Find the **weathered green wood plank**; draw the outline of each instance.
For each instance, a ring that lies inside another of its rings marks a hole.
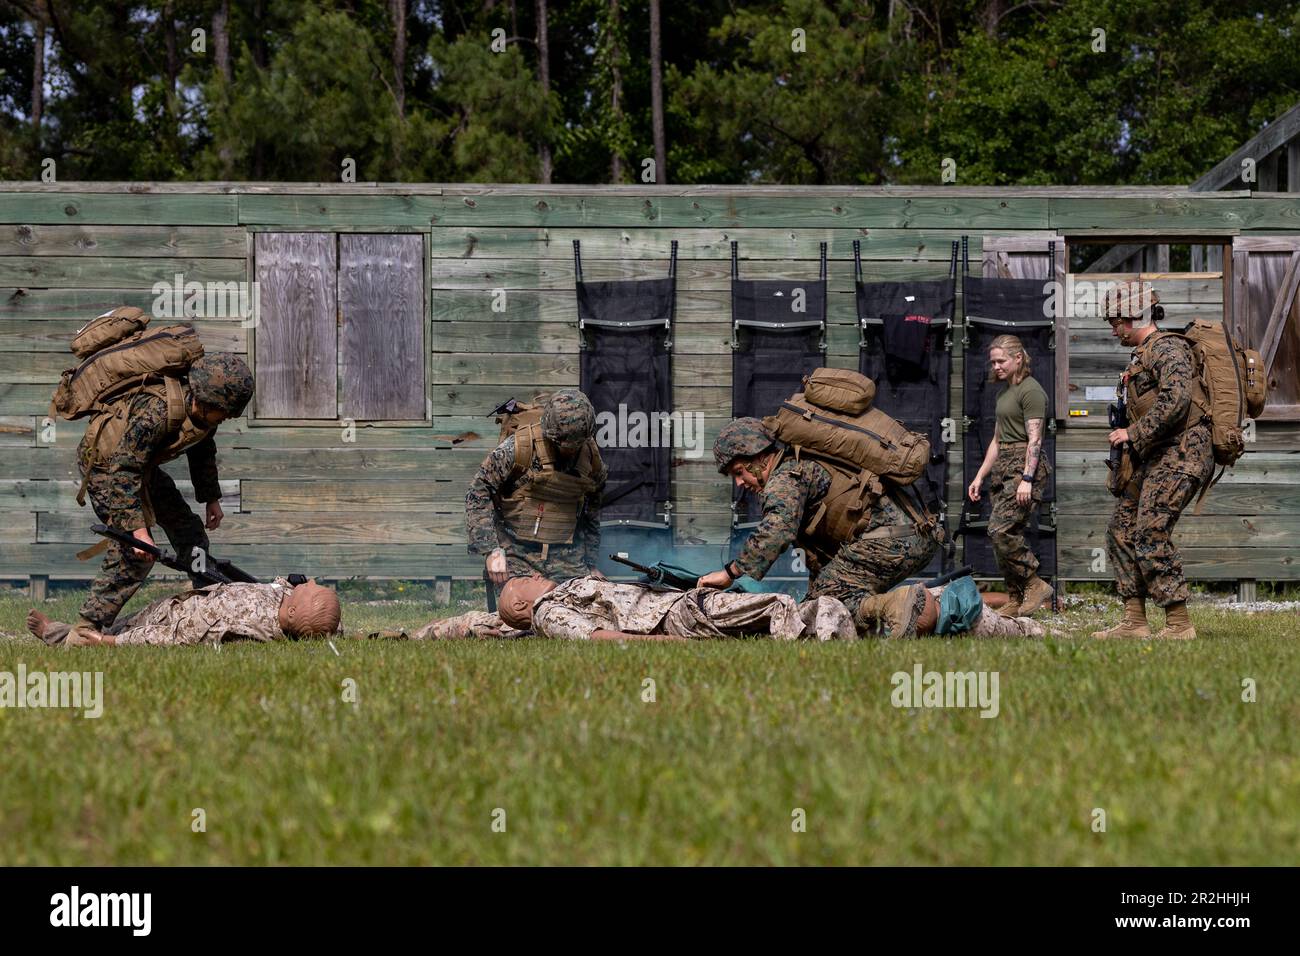
[[[44,416],[48,411],[53,389],[49,384],[8,383],[0,382],[0,415],[11,416],[37,415]]]
[[[0,352],[22,353],[47,351],[62,353],[66,367],[75,364],[76,360],[69,350],[70,342],[77,331],[86,324],[87,318],[38,320],[0,318]],[[243,353],[247,351],[248,330],[237,320],[188,320],[181,320],[193,326],[207,349]],[[172,320],[153,320],[160,325],[169,324]]]
[[[1188,197],[1165,199],[1132,198],[1121,202],[1111,198],[1073,198],[1053,197],[1048,199],[1050,228],[1081,231],[1100,230],[1156,229],[1186,234],[1201,228],[1280,229],[1300,229],[1300,205],[1292,198],[1250,198],[1232,199]]]
[[[473,258],[469,259],[435,259],[431,265],[432,288],[436,291],[446,289],[574,289],[575,276],[573,260],[542,260]],[[678,286],[688,285],[695,289],[730,289],[730,259],[697,259],[678,262]],[[819,267],[814,259],[799,264],[781,260],[761,259],[740,262],[740,276],[749,279],[781,279],[817,281]],[[868,281],[938,279],[947,276],[946,264],[931,262],[873,261]],[[596,260],[588,264],[584,259],[583,278],[589,281],[658,277],[650,262],[636,260]],[[846,293],[853,292],[853,271],[851,263],[836,262],[828,264],[828,281],[831,287]]]
[[[201,225],[236,225],[236,197],[212,194],[146,194],[132,195],[92,193],[32,193],[0,192],[0,222],[20,224],[64,224],[143,225],[166,224]]]
[[[580,240],[584,263],[602,259],[634,259],[651,268],[657,263],[665,276],[671,240],[678,241],[678,260],[729,258],[731,241],[739,242],[740,255],[754,259],[819,260],[821,242],[827,242],[829,258],[852,261],[854,240],[859,240],[865,269],[869,260],[912,259],[949,261],[950,243],[968,234],[959,229],[907,230],[855,228],[761,229],[693,229],[671,234],[662,229],[572,228],[541,229],[489,225],[481,228],[435,227],[432,231],[432,255],[435,260],[446,258],[477,258],[573,259],[572,241]],[[982,234],[970,235],[969,247],[972,257],[981,254]]]
[[[855,228],[950,229],[955,227],[1017,231],[1050,227],[1047,197],[954,196],[947,198],[888,196],[819,197],[747,195],[742,188],[733,193],[689,196],[604,196],[479,194],[471,196],[446,196],[439,198],[435,224],[442,226],[505,226],[704,227],[823,228],[840,225]]]
[[[395,548],[385,544],[290,545],[274,543],[223,545],[219,553],[254,575],[268,580],[277,575],[298,572],[318,577],[389,577],[417,579],[448,575],[479,578],[483,569],[483,559],[466,553],[464,545],[416,545]],[[15,544],[6,547],[0,557],[0,577],[25,577],[36,567],[55,578],[92,579],[98,567],[97,561],[79,562],[74,556],[80,545],[93,543],[90,536],[82,542],[63,544]],[[213,550],[217,549],[221,535],[213,535]],[[173,575],[157,574],[162,579]]]
[[[75,499],[80,482],[76,480],[41,480],[0,478],[0,499],[6,510],[23,511],[55,511],[80,514],[88,527],[97,521],[89,505],[80,509]],[[238,510],[240,499],[239,481],[222,479],[220,483],[223,509],[229,511]],[[187,480],[181,480],[185,475],[183,469],[177,472],[173,467],[172,472],[178,488],[188,501],[193,501],[193,485]]]
[[[26,286],[117,289],[135,289],[165,282],[170,288],[178,274],[182,276],[181,283],[198,282],[233,282],[246,280],[247,272],[245,260],[208,258],[150,258],[142,257],[92,258],[69,256],[25,257],[0,257],[0,286]]]
[[[40,320],[75,319],[87,320],[121,305],[134,306],[151,313],[157,296],[149,289],[49,289],[10,286],[6,288],[0,286],[0,317]]]
[[[217,227],[178,225],[68,225],[16,224],[0,227],[0,256],[73,256],[193,258],[245,258],[247,251],[247,231],[238,227]]]
[[[567,288],[560,286],[549,289],[506,289],[502,300],[494,291],[498,286],[486,285],[475,288],[434,288],[432,295],[432,317],[435,322],[458,321],[529,322],[577,322],[575,291],[571,283]],[[704,322],[731,322],[730,284],[717,285],[713,288],[677,287],[674,321],[676,325]],[[853,289],[850,281],[833,278],[829,285],[827,308],[828,322],[852,325],[857,321]],[[501,302],[502,312],[493,311],[494,302]]]
[[[434,513],[387,518],[380,515],[341,511],[331,512],[277,512],[235,513],[223,504],[227,514],[219,530],[211,535],[215,542],[218,538],[223,551],[234,545],[253,545],[292,541],[298,546],[312,544],[327,545],[372,542],[379,545],[464,545],[465,523],[463,509],[458,513]],[[31,527],[26,527],[26,537],[1,539],[45,543],[79,544],[92,539],[85,516],[68,513],[41,513],[35,522],[36,538],[31,538]]]
[[[292,195],[238,195],[238,220],[240,224],[299,228],[306,227],[345,230],[363,230],[367,227],[388,226],[408,226],[421,231],[427,230],[432,220],[443,204],[438,196],[344,194],[348,187],[340,185],[338,194]]]
[[[21,512],[6,509],[0,512],[0,545],[26,544],[35,541],[36,525],[36,515],[31,512]]]
[[[0,446],[31,446],[36,445],[38,421],[34,416],[0,416]]]

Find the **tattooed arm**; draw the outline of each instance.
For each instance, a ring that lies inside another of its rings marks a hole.
[[[1041,456],[1044,418],[1029,419],[1026,423],[1027,437],[1026,458],[1023,475],[1036,475],[1038,464]]]

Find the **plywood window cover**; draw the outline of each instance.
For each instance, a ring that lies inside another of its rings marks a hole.
[[[422,419],[386,421],[356,421],[355,428],[427,428],[433,425],[432,409],[429,400],[429,384],[432,373],[432,361],[429,324],[431,320],[430,281],[429,268],[431,252],[429,232],[407,226],[351,226],[347,228],[324,228],[309,226],[277,226],[261,224],[245,227],[249,235],[247,259],[247,274],[251,279],[256,277],[253,232],[311,233],[324,232],[340,235],[348,233],[401,234],[420,235],[423,239],[422,265],[423,269],[422,286],[424,297],[422,312],[421,333],[425,358],[423,391],[425,400],[425,411]],[[313,427],[335,429],[342,427],[343,418],[325,419],[257,418],[251,407],[245,418],[249,426],[261,428],[290,427]],[[247,353],[256,375],[256,328],[252,328]]]

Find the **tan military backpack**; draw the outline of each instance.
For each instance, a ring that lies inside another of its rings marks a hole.
[[[191,326],[178,325],[148,330],[149,316],[138,308],[120,307],[98,317],[77,332],[70,349],[81,360],[80,364],[63,372],[50,405],[50,415],[75,420],[105,410],[116,400],[149,382],[182,376],[194,361],[203,355],[203,346]]]
[[[829,457],[852,467],[869,471],[874,475],[900,486],[912,485],[923,473],[930,460],[930,443],[926,436],[911,431],[895,419],[871,405],[875,395],[875,385],[868,377],[851,370],[820,368],[805,377],[803,390],[784,402],[776,414],[762,419],[779,441],[808,452]]]
[[[1233,341],[1227,325],[1196,319],[1179,335],[1191,342],[1199,385],[1193,399],[1205,417],[1211,420],[1214,462],[1225,467],[1233,465],[1245,453],[1243,426],[1245,417],[1255,418],[1263,412],[1267,396],[1267,386],[1260,354],[1256,350],[1244,348]]]

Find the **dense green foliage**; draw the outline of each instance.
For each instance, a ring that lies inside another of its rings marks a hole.
[[[59,180],[339,180],[345,158],[353,158],[359,180],[537,182],[549,154],[555,183],[640,182],[645,159],[654,156],[648,0],[497,1],[480,4],[416,0],[12,0],[0,5],[0,179],[37,179],[45,159],[54,159]],[[659,182],[835,184],[938,183],[943,159],[952,158],[961,184],[1189,183],[1296,102],[1300,85],[1300,1],[1258,0],[1235,4],[1153,0],[855,2],[851,0],[769,0],[741,5],[704,0],[690,4],[661,4],[666,169]],[[35,36],[43,23],[45,51],[39,128],[32,121]],[[547,8],[549,91],[540,82],[538,9]]]

